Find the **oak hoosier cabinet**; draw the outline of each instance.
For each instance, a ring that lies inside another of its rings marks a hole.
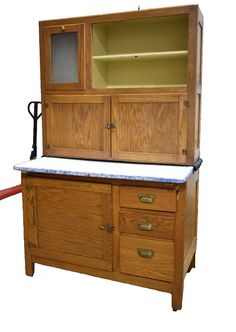
[[[25,164],[16,165],[15,169],[22,170],[26,274],[33,276],[34,264],[38,263],[71,270],[168,292],[172,294],[172,306],[174,310],[181,309],[185,274],[195,266],[197,231],[198,179],[200,162],[200,129],[202,42],[203,18],[197,5],[186,6],[47,21],[40,22],[41,85],[42,95],[43,141],[43,157]]]

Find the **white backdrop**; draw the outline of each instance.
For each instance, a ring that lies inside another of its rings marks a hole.
[[[197,258],[197,267],[186,277],[183,307],[182,311],[172,312],[170,295],[155,291],[37,265],[34,278],[24,276],[23,237],[21,195],[14,196],[0,202],[0,330],[5,332],[18,330],[31,331],[141,331],[188,331],[213,330],[217,328],[232,331],[236,329],[235,318],[235,243],[236,222],[233,207],[235,203],[235,179],[234,168],[236,108],[234,98],[235,94],[236,58],[235,35],[236,31],[234,5],[235,1],[216,2],[203,0],[196,1],[190,3],[198,3],[204,15],[203,95],[202,101],[201,155],[204,160],[200,173],[199,236]],[[189,1],[120,0],[48,1],[13,0],[1,2],[0,19],[1,28],[0,73],[0,156],[1,164],[0,189],[20,183],[20,174],[12,169],[13,164],[29,159],[32,141],[32,120],[25,109],[30,100],[40,100],[38,25],[39,20],[134,10],[140,5],[141,9],[188,4]]]

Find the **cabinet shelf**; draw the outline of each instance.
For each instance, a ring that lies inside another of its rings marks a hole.
[[[108,85],[105,87],[109,89],[124,88],[158,88],[186,88],[187,86],[187,84],[152,84],[154,85],[148,84],[143,84],[137,85],[134,84],[130,85]]]
[[[152,60],[163,59],[176,58],[180,58],[187,57],[189,51],[185,50],[181,50],[179,51],[175,51],[155,52],[133,53],[125,54],[113,54],[105,55],[93,56],[93,60],[106,62],[127,61],[133,61]]]

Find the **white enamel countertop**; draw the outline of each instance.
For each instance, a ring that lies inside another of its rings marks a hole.
[[[176,166],[164,165],[142,164],[124,163],[105,161],[99,161],[81,160],[46,157],[42,157],[37,159],[14,165],[14,169],[22,172],[55,174],[103,178],[105,178],[135,180],[157,182],[180,183],[184,183],[193,172],[193,166]]]

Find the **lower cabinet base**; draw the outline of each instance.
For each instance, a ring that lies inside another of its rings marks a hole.
[[[93,276],[112,280],[152,289],[169,293],[172,295],[172,306],[173,312],[182,309],[183,287],[183,283],[176,288],[174,283],[136,276],[126,274],[118,272],[113,272],[84,267],[69,263],[57,261],[50,259],[42,257],[36,257],[27,255],[25,262],[26,275],[32,277],[33,277],[35,269],[35,263],[48,266],[81,273]],[[189,267],[188,272],[190,272],[192,268],[195,268],[195,252]]]
[[[166,292],[172,294],[172,307],[174,311],[182,308],[183,289],[185,276],[195,265],[195,257],[197,238],[197,215],[198,173],[194,173],[185,183],[181,184],[129,181],[119,181],[108,179],[87,179],[65,176],[22,174],[24,225],[25,257],[26,272],[27,276],[33,276],[35,263],[46,265],[149,288]]]

